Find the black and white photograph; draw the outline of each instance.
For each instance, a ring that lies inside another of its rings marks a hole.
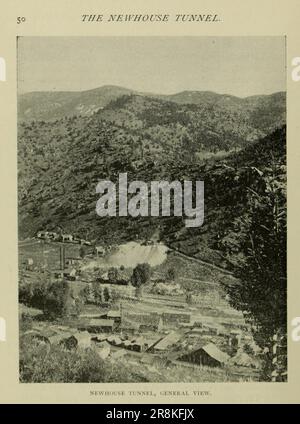
[[[18,36],[17,41],[17,116],[19,363],[19,382],[24,383],[172,383],[287,382],[287,309],[286,94],[286,36]]]

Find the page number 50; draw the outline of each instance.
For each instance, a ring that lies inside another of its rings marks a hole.
[[[17,24],[20,24],[26,22],[26,18],[24,17],[17,17]]]

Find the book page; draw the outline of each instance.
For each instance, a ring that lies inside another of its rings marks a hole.
[[[300,62],[299,1],[237,1],[164,1],[83,2],[15,0],[3,6],[0,19],[1,217],[0,356],[0,403],[172,403],[299,403],[300,312],[298,275],[299,197],[298,190]]]

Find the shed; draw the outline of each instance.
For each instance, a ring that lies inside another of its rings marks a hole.
[[[58,234],[55,232],[48,232],[47,236],[51,239],[54,240],[56,240],[58,238]]]
[[[124,347],[128,349],[129,349],[129,348],[131,345],[131,341],[127,340],[126,340],[122,343],[123,347]]]
[[[180,340],[182,336],[178,333],[174,331],[171,332],[151,347],[151,350],[158,352],[166,351],[168,349],[175,344]]]
[[[62,237],[62,242],[72,242],[73,240],[73,235],[69,234],[63,234]]]
[[[82,329],[86,330],[90,332],[112,332],[114,328],[114,322],[113,320],[103,319],[92,319],[88,322],[80,325],[80,329]]]
[[[145,342],[143,337],[140,337],[131,342],[130,349],[137,352],[141,352],[145,350]]]
[[[181,356],[178,358],[180,361],[184,361],[199,365],[209,366],[213,367],[220,366],[226,363],[231,358],[227,354],[223,352],[213,343],[210,343],[189,353]]]

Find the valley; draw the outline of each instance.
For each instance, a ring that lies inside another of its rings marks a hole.
[[[269,362],[273,333],[284,328],[285,276],[284,240],[286,191],[286,156],[285,93],[241,98],[209,92],[183,92],[167,96],[141,93],[115,86],[105,86],[98,89],[80,92],[27,93],[19,97],[18,155],[19,296],[20,306],[21,381],[137,382],[268,381],[265,363]],[[97,216],[96,206],[99,195],[96,190],[99,181],[108,180],[117,185],[120,175],[126,173],[129,181],[145,181],[146,195],[150,197],[151,181],[204,181],[205,187],[203,225],[189,229],[183,216],[123,216],[117,195],[114,216]],[[280,303],[271,326],[267,320],[274,310],[268,297]],[[38,355],[44,374],[37,374],[33,360]],[[251,289],[254,285],[259,303],[251,302]],[[249,298],[244,301],[243,286]],[[49,372],[54,363],[57,371]],[[70,366],[73,359],[78,367]]]

